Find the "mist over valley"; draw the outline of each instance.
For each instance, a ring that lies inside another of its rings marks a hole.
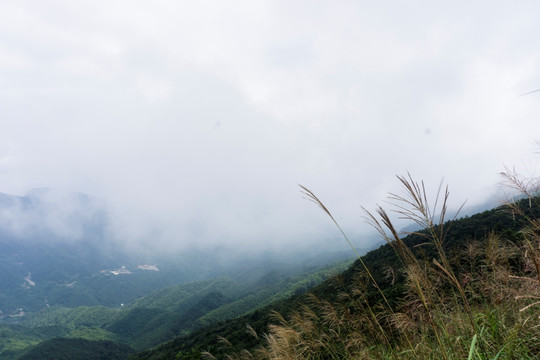
[[[540,296],[539,180],[540,84],[539,4],[484,1],[427,2],[387,2],[270,0],[205,1],[34,1],[0,0],[0,360],[129,360],[434,359],[540,359],[540,320],[537,315]]]

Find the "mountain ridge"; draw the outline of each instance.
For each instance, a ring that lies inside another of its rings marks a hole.
[[[276,322],[275,313],[280,313],[285,317],[303,304],[312,302],[312,296],[296,295],[288,299],[275,302],[261,309],[228,322],[221,322],[196,331],[188,335],[163,344],[152,350],[146,350],[129,358],[133,360],[154,360],[171,358],[179,354],[191,354],[184,359],[197,359],[202,351],[208,351],[214,355],[219,357],[246,349],[252,349],[260,345],[260,340],[254,337],[247,336],[246,325],[259,334],[267,333],[269,324]],[[479,241],[491,233],[503,234],[510,241],[516,240],[519,236],[519,231],[527,224],[527,219],[513,214],[504,205],[494,209],[485,211],[453,221],[446,239],[445,248],[449,251],[465,248],[467,244]],[[369,268],[391,303],[395,302],[404,293],[405,288],[399,279],[388,278],[386,269],[392,267],[397,271],[400,267],[400,262],[396,254],[389,244],[384,244],[362,256],[363,261]],[[357,260],[336,279],[330,279],[313,288],[310,292],[317,298],[328,302],[339,301],[339,289],[348,287],[362,267],[361,262]],[[406,244],[417,252],[427,249],[416,246],[425,243],[426,237],[421,234],[410,234],[403,239]],[[532,216],[540,218],[540,206],[528,210]],[[226,338],[231,347],[224,347],[219,339]],[[378,295],[375,291],[371,291],[369,296],[374,302]],[[520,201],[525,209],[528,199]],[[427,254],[422,255],[429,257],[433,250],[429,250]]]

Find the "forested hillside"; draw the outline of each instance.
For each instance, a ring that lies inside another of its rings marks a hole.
[[[122,246],[109,236],[108,225],[110,219],[106,209],[93,198],[80,193],[58,193],[42,188],[23,196],[14,196],[0,193],[0,210],[4,215],[0,222],[0,359],[12,359],[41,342],[55,338],[81,338],[93,341],[110,341],[127,344],[137,350],[149,348],[206,325],[236,317],[297,292],[303,292],[344,268],[350,261],[341,262],[350,255],[342,252],[319,254],[315,252],[291,253],[286,255],[267,252],[244,258],[225,254],[221,252],[193,250],[160,252],[138,252]]]
[[[111,341],[93,341],[82,339],[65,339],[58,338],[46,341],[38,345],[17,359],[22,360],[89,360],[94,359],[121,360],[126,358],[129,354],[134,352],[134,350],[125,345],[115,343]]]
[[[393,237],[391,223],[387,230],[389,243],[369,252],[338,277],[326,281],[306,294],[291,297],[239,318],[209,326],[148,351],[137,354],[131,359],[198,359],[204,351],[219,359],[226,355],[240,359],[255,357],[267,359],[295,358],[302,359],[349,358],[384,358],[388,356],[400,358],[512,358],[516,352],[519,358],[535,358],[540,355],[540,335],[534,310],[536,296],[540,296],[537,262],[540,258],[537,248],[527,248],[531,241],[537,241],[537,221],[540,217],[539,198],[521,200],[511,206],[504,206],[450,222],[432,223],[431,227],[402,239]],[[380,210],[378,223],[384,230],[385,212]]]
[[[404,237],[398,236],[384,210],[380,208],[368,217],[387,239],[387,243],[363,256],[349,267],[350,262],[343,261],[322,267],[307,262],[268,269],[268,264],[245,264],[229,271],[231,276],[190,282],[160,289],[122,306],[48,306],[20,317],[20,325],[5,323],[0,325],[0,359],[63,358],[81,358],[93,352],[106,358],[157,359],[198,359],[203,356],[242,358],[247,355],[262,358],[325,358],[339,354],[339,358],[369,357],[384,358],[389,353],[425,358],[458,358],[471,352],[480,359],[517,352],[522,358],[533,357],[540,345],[535,334],[536,322],[525,316],[537,303],[523,300],[539,296],[536,264],[540,262],[540,255],[533,244],[537,239],[536,219],[540,218],[539,198],[531,197],[515,203],[456,220],[437,223],[434,216],[415,218],[409,213],[404,213],[429,227]],[[455,339],[457,333],[467,334]],[[508,303],[513,298],[513,307]]]
[[[33,313],[50,306],[74,307],[101,305],[111,307],[120,307],[155,290],[181,283],[213,277],[225,271],[220,263],[206,254],[196,252],[163,254],[135,252],[118,244],[108,235],[109,216],[105,208],[94,199],[84,194],[72,193],[62,194],[63,200],[69,203],[68,211],[63,203],[59,204],[50,199],[49,190],[42,189],[21,197],[0,193],[0,211],[3,215],[0,222],[0,320],[6,322],[21,322],[21,314]]]
[[[343,270],[350,264],[351,260],[344,260],[322,267],[310,266],[308,271],[302,270],[304,266],[270,270],[257,278],[249,277],[249,282],[242,282],[229,278],[220,278],[190,282],[158,290],[123,307],[87,306],[69,307],[51,306],[34,313],[25,314],[19,325],[0,324],[0,359],[11,359],[21,354],[30,347],[52,338],[81,338],[93,341],[109,341],[126,344],[137,350],[148,349],[182,334],[188,334],[200,327],[243,315],[278,299],[284,299],[295,293],[302,293],[317,284]],[[96,342],[86,343],[93,348]]]
[[[154,1],[0,0],[0,360],[61,359],[162,360],[540,360],[540,157],[540,1],[450,1],[162,0]]]

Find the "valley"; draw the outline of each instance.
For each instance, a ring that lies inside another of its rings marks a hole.
[[[519,306],[520,292],[537,295],[540,290],[535,270],[528,268],[527,252],[522,249],[522,229],[531,225],[530,220],[540,218],[540,198],[535,198],[530,208],[528,198],[509,208],[504,206],[443,224],[448,230],[444,238],[444,249],[448,253],[450,263],[467,283],[466,287],[471,297],[471,311],[483,330],[480,334],[464,340],[462,335],[471,324],[465,320],[462,300],[456,299],[459,295],[445,280],[443,271],[436,264],[437,250],[426,242],[430,235],[428,229],[403,237],[403,245],[412,250],[411,255],[430,272],[422,285],[428,292],[425,304],[433,317],[444,318],[444,322],[430,323],[422,314],[421,295],[415,295],[415,287],[404,267],[403,258],[391,242],[369,252],[337,277],[325,281],[311,289],[309,293],[296,295],[230,321],[214,324],[161,345],[157,348],[141,352],[129,358],[138,360],[183,359],[200,359],[202,355],[219,359],[259,359],[292,358],[296,359],[353,358],[386,359],[393,351],[396,359],[419,359],[444,358],[447,353],[467,355],[475,345],[470,338],[484,340],[484,350],[490,354],[487,358],[513,358],[518,350],[521,355],[516,358],[535,359],[540,355],[540,344],[538,334],[538,320],[532,320],[536,303],[526,306]],[[383,319],[407,319],[409,327],[399,327]],[[445,338],[442,348],[435,336],[439,331]],[[386,343],[384,336],[393,336],[394,343]],[[493,283],[495,274],[502,277],[497,279],[506,283]],[[406,338],[416,337],[418,343],[409,343]],[[372,283],[366,273],[366,267],[373,276]],[[474,358],[483,359],[479,351]],[[529,315],[519,315],[528,310]],[[523,321],[532,323],[525,327]],[[375,311],[377,316],[369,317]]]
[[[2,309],[0,323],[0,360],[52,359],[67,356],[71,359],[87,359],[90,354],[101,354],[108,359],[156,360],[170,358],[198,360],[206,352],[221,358],[248,351],[264,352],[268,346],[286,346],[261,341],[259,337],[278,336],[269,331],[303,331],[293,324],[306,316],[318,319],[321,332],[332,331],[333,322],[324,319],[324,311],[333,310],[343,331],[354,331],[345,325],[358,319],[340,320],[354,315],[360,319],[375,306],[380,316],[393,316],[384,313],[384,303],[399,310],[405,298],[411,296],[407,274],[403,269],[403,254],[396,250],[394,243],[400,240],[410,259],[435,259],[440,256],[436,247],[425,246],[425,240],[434,234],[428,228],[394,240],[367,253],[354,261],[347,252],[328,252],[311,257],[309,252],[284,257],[279,254],[264,253],[226,262],[220,261],[211,254],[194,252],[166,257],[149,256],[109,251],[105,257],[99,247],[104,241],[65,243],[55,241],[26,243],[8,237],[1,244],[0,263],[3,268],[0,299]],[[540,209],[536,200],[521,200],[511,212],[504,206],[441,224],[450,230],[444,232],[444,251],[448,252],[451,262],[466,279],[471,277],[470,271],[490,276],[490,270],[479,268],[460,254],[474,247],[495,246],[510,247],[520,246],[520,232],[532,218],[540,218]],[[527,261],[509,253],[507,263],[510,267],[507,271],[526,277],[530,274],[519,269]],[[342,352],[343,339],[335,339],[328,346],[337,347],[331,351]],[[383,332],[394,331],[388,324],[379,324]],[[378,339],[374,352],[385,343]],[[450,290],[446,285],[438,297]],[[497,245],[490,245],[490,239],[497,239]],[[485,260],[473,260],[479,265]],[[373,339],[381,335],[375,331]]]
[[[264,1],[72,1],[0,0],[0,360],[540,360],[540,41],[540,1]]]
[[[289,255],[266,253],[253,255],[249,258],[223,259],[223,254],[197,251],[170,252],[166,254],[133,252],[118,246],[106,238],[107,214],[101,207],[92,207],[81,216],[76,211],[68,221],[80,224],[85,230],[76,241],[60,237],[38,221],[24,232],[14,231],[14,224],[0,225],[0,359],[15,359],[31,348],[50,339],[81,339],[125,344],[133,351],[146,349],[211,324],[241,316],[275,301],[305,291],[346,268],[351,261],[348,252],[337,252],[314,256],[310,253]],[[0,210],[17,212],[32,219],[51,205],[41,197],[47,192],[43,190],[26,197],[16,197],[4,194],[0,196]],[[70,194],[75,208],[85,209],[92,200],[84,195]]]
[[[302,293],[319,283],[343,270],[350,264],[350,260],[342,260],[332,264],[303,271],[296,267],[271,269],[263,268],[250,268],[252,273],[260,272],[265,273],[261,277],[245,282],[226,277],[192,281],[155,290],[140,298],[132,299],[125,297],[116,300],[113,306],[94,304],[79,304],[75,306],[67,306],[57,303],[52,306],[48,304],[36,311],[25,313],[20,307],[15,314],[4,316],[0,325],[0,359],[11,359],[14,353],[18,353],[49,338],[81,338],[94,341],[103,340],[125,343],[135,350],[141,350],[153,347],[182,334],[188,334],[197,329],[211,324],[235,318],[260,308],[277,300],[284,299],[296,293]],[[158,271],[145,269],[132,272],[120,267],[121,271],[113,270],[109,272],[93,274],[90,278],[101,277],[100,281],[114,281],[112,287],[129,290],[131,284],[144,281],[144,275],[151,273],[158,276]],[[82,292],[82,284],[88,279],[83,279],[62,287],[63,294],[69,294],[68,290],[88,293],[91,287]],[[41,293],[53,299],[52,294],[42,289]],[[118,296],[117,291],[108,296]],[[109,298],[106,303],[114,302]],[[80,299],[83,303],[89,300]]]

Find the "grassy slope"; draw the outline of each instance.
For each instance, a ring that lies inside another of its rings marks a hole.
[[[298,307],[302,302],[310,301],[307,296],[296,295],[287,300],[277,302],[242,317],[203,328],[187,336],[178,338],[153,350],[143,352],[136,355],[132,359],[168,359],[173,358],[179,353],[189,353],[193,348],[208,351],[215,355],[222,354],[231,350],[249,349],[259,345],[261,341],[246,335],[246,325],[250,325],[258,334],[266,333],[269,324],[274,320],[272,313],[274,311],[285,314]],[[509,212],[499,208],[454,221],[445,241],[445,247],[451,253],[464,248],[467,244],[474,243],[491,233],[497,233],[501,234],[510,241],[519,237],[518,232],[527,222],[521,218],[514,219]],[[399,270],[401,266],[398,257],[389,245],[383,245],[378,249],[371,251],[362,258],[391,302],[395,304],[404,294],[405,288],[404,279]],[[353,283],[355,276],[361,267],[357,260],[348,270],[343,273],[338,283],[334,280],[328,280],[311,290],[317,297],[330,301],[338,301],[337,294]],[[415,248],[416,255],[427,258],[432,258],[435,252],[433,248],[424,246]],[[408,246],[412,248],[416,245],[424,243],[426,238],[416,235],[410,235],[404,239]],[[232,345],[232,349],[224,350],[223,344],[218,341],[218,336],[228,339]],[[398,278],[391,279],[387,277],[388,269],[393,269]],[[370,297],[374,299],[378,296],[371,290]],[[540,211],[536,207],[534,216],[540,216]]]

